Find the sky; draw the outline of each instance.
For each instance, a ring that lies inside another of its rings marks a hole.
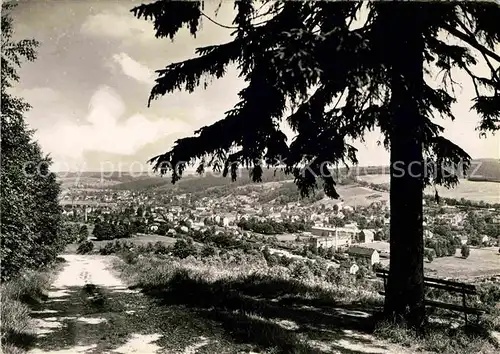
[[[202,20],[202,30],[194,39],[186,29],[180,31],[174,41],[154,38],[153,23],[136,19],[129,10],[141,1],[93,0],[21,0],[13,12],[15,39],[34,38],[40,42],[37,61],[25,63],[19,71],[21,80],[14,92],[27,100],[33,107],[27,115],[28,124],[36,130],[35,136],[45,152],[50,153],[54,162],[53,169],[58,171],[145,170],[147,160],[170,149],[176,139],[192,135],[195,130],[223,118],[224,112],[232,108],[238,100],[237,94],[245,85],[232,68],[223,79],[216,80],[205,90],[201,87],[193,93],[178,92],[164,96],[147,107],[147,101],[156,76],[154,71],[173,63],[193,57],[195,48],[229,41],[231,30],[218,26],[207,20]],[[438,122],[445,127],[445,136],[461,146],[474,158],[500,158],[500,135],[479,139],[479,133],[474,130],[479,121],[475,113],[469,110],[473,93],[472,84],[462,75],[454,78],[463,85],[457,95],[458,102],[452,108],[458,120],[454,122],[442,120]],[[353,142],[358,149],[359,165],[388,165],[389,154],[376,143],[382,138],[379,131],[367,133],[365,142]],[[224,2],[215,15],[219,1],[209,1],[205,5],[205,12],[222,24],[231,25],[234,14],[232,2]],[[285,129],[289,139],[293,137],[292,131]]]

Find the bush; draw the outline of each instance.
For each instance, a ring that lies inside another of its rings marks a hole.
[[[80,243],[77,249],[77,253],[80,254],[86,254],[90,253],[93,249],[94,248],[94,244],[90,241],[85,241],[81,243]]]
[[[307,280],[311,279],[313,275],[309,267],[302,261],[296,261],[291,264],[290,268],[292,277],[299,280]]]
[[[187,257],[191,255],[196,255],[197,251],[192,241],[187,240],[183,239],[178,239],[175,243],[173,248],[172,251],[172,255],[174,256],[182,259]]]
[[[167,246],[162,242],[161,241],[157,241],[154,246],[154,253],[163,255],[168,254],[171,250],[171,248]]]
[[[102,246],[99,250],[99,253],[102,255],[110,255],[114,253],[115,253],[115,248],[113,243],[107,243],[103,248]]]
[[[138,260],[138,253],[135,252],[131,250],[125,249],[120,252],[121,259],[122,258],[126,264],[136,264]]]
[[[216,254],[216,250],[213,246],[209,245],[206,245],[202,248],[201,252],[201,256],[204,257],[208,257],[213,256]]]
[[[464,259],[468,258],[470,254],[470,249],[468,245],[464,244],[463,246],[462,244],[461,250],[461,254]]]

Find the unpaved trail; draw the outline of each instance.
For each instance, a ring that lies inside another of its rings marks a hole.
[[[204,353],[257,353],[252,349],[253,345],[237,343],[232,339],[234,327],[240,323],[230,322],[221,325],[220,318],[214,321],[208,312],[198,311],[173,303],[157,303],[141,293],[129,289],[111,270],[111,264],[115,258],[111,256],[83,255],[63,255],[66,264],[53,283],[46,302],[32,313],[35,318],[37,338],[36,347],[28,352],[32,354],[115,353],[139,353],[144,354],[167,353],[189,354]],[[338,328],[335,334],[331,329],[325,328],[320,330],[323,335],[307,340],[311,353],[392,354],[411,354],[411,350],[378,340],[370,335],[351,330]],[[292,321],[281,320],[274,318],[275,324],[292,332],[301,327]],[[359,311],[348,311],[337,309],[338,315],[362,318],[369,315]]]
[[[162,337],[157,333],[129,333],[123,329],[135,311],[125,309],[137,305],[136,299],[143,296],[135,291],[129,290],[121,280],[111,273],[110,267],[113,257],[92,255],[62,255],[66,262],[63,269],[57,276],[48,295],[48,299],[43,308],[33,312],[38,340],[38,347],[28,351],[33,354],[52,353],[56,354],[85,353],[157,353],[161,347],[153,343]],[[105,330],[113,332],[108,334],[112,336],[118,333],[117,338],[107,338]]]

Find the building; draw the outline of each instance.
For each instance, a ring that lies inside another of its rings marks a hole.
[[[357,233],[357,229],[351,228],[339,228],[325,227],[315,226],[310,229],[313,237],[310,242],[318,247],[321,245],[322,247],[327,248],[333,247],[337,249],[342,246],[349,246],[356,238]]]
[[[375,234],[376,233],[372,230],[370,230],[364,229],[366,230],[362,230],[358,235],[358,242],[361,243],[370,243],[374,242]]]
[[[329,248],[334,247],[335,251],[336,250],[340,247],[344,246],[347,247],[351,244],[351,240],[349,239],[342,239],[340,240],[334,236],[314,236],[309,239],[310,246],[311,245],[316,247]]]
[[[371,248],[368,248],[356,246],[350,246],[347,252],[351,257],[365,259],[369,261],[372,266],[375,264],[380,262],[380,257],[379,253],[375,250]]]

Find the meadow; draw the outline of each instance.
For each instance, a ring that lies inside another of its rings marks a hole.
[[[437,187],[438,192],[441,197],[459,199],[463,198],[467,200],[476,201],[483,201],[487,203],[500,203],[500,183],[495,182],[473,181],[462,179],[456,187],[452,189],[447,189],[443,187]],[[375,184],[385,184],[389,183],[389,175],[367,175],[358,177],[360,180]],[[425,192],[430,195],[434,195],[434,190],[432,187],[428,187]]]
[[[449,278],[465,280],[472,280],[479,277],[482,278],[490,276],[500,276],[500,255],[498,247],[486,247],[482,248],[470,248],[470,256],[466,259],[462,258],[458,249],[455,256],[447,257],[440,257],[436,258],[430,263],[425,263],[426,270],[434,276],[442,278]]]

